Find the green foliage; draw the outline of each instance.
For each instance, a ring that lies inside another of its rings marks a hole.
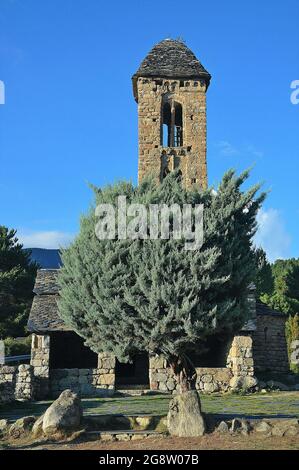
[[[33,294],[32,293],[36,271],[36,265],[30,262],[30,254],[22,250],[22,245],[18,243],[15,230],[10,230],[4,226],[0,226],[0,338],[5,338],[9,336],[20,336],[24,335],[26,323],[28,316]]]
[[[277,260],[272,266],[272,272],[274,280],[274,284],[273,291],[269,293],[266,293],[261,297],[264,302],[272,308],[276,309],[289,315],[293,315],[299,312],[299,259],[293,259],[286,260]]]
[[[272,272],[271,265],[267,259],[266,254],[262,248],[258,248],[255,250],[256,264],[256,268],[257,272],[255,280],[256,292],[257,299],[259,299],[265,295],[269,295],[273,292],[274,284],[274,280]]]
[[[10,356],[21,355],[30,354],[31,348],[31,334],[30,336],[22,338],[23,339],[17,339],[9,337],[4,340],[5,348],[5,354],[6,356]]]
[[[256,213],[266,195],[256,196],[259,186],[255,186],[245,193],[239,188],[248,177],[248,171],[239,176],[231,171],[225,174],[216,194],[211,189],[201,193],[195,189],[188,191],[182,188],[177,172],[170,173],[160,186],[149,179],[136,188],[128,183],[121,183],[101,189],[94,188],[97,203],[111,203],[116,207],[118,195],[127,195],[127,203],[158,204],[204,204],[204,244],[200,250],[189,251],[184,248],[185,240],[140,240],[99,240],[95,234],[96,219],[93,208],[82,218],[80,233],[71,246],[62,252],[63,266],[58,276],[61,289],[60,314],[63,320],[85,339],[86,345],[96,352],[111,351],[122,361],[127,361],[138,351],[163,354],[166,359],[185,355],[194,348],[204,347],[206,337],[222,332],[233,332],[242,326],[248,315],[247,288],[255,275],[255,257],[251,241],[256,229]]]
[[[290,357],[291,349],[291,345],[292,341],[297,340],[299,340],[299,315],[298,313],[293,316],[289,316],[289,317],[286,323],[286,334],[288,347],[289,355]],[[299,366],[296,364],[292,364],[291,360],[290,363],[290,367],[292,371],[298,374],[299,374]]]

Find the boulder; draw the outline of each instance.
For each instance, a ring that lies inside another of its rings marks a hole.
[[[255,387],[258,383],[257,379],[255,377],[251,376],[234,376],[230,381],[230,386],[233,391],[242,390],[249,390]]]
[[[267,422],[263,420],[263,421],[258,422],[255,426],[255,431],[261,433],[270,434],[272,429],[271,425]]]
[[[283,425],[276,424],[272,429],[272,433],[270,433],[274,436],[280,437],[284,436],[284,435],[286,431],[286,427]]]
[[[37,437],[43,434],[43,424],[44,414],[43,414],[36,420],[32,428],[32,433],[34,437]]]
[[[284,434],[286,436],[297,436],[299,433],[299,427],[297,426],[289,426],[286,430]]]
[[[8,420],[6,419],[0,419],[0,436],[4,435],[8,430],[9,426]]]
[[[205,432],[205,424],[201,410],[200,400],[197,392],[195,390],[191,391],[185,392],[174,397],[171,401],[169,406],[169,410],[167,418],[167,425],[169,433],[174,436],[183,437],[195,437],[202,436]]]
[[[245,436],[249,434],[252,429],[251,424],[247,421],[244,419],[242,419],[241,422],[241,434],[245,435]]]
[[[0,431],[4,431],[7,428],[8,424],[8,420],[6,419],[0,419]]]
[[[9,436],[15,439],[16,439],[29,432],[32,428],[35,421],[35,417],[33,416],[28,416],[19,419],[12,424],[9,429]]]
[[[224,434],[229,432],[229,428],[228,424],[224,421],[221,421],[216,430],[218,432]]]
[[[56,433],[73,431],[79,428],[82,417],[82,409],[80,400],[77,395],[68,389],[61,393],[61,394],[51,405],[45,412],[43,419],[42,429],[45,435],[51,435]]]
[[[275,436],[281,437],[287,435],[293,436],[297,434],[299,430],[298,419],[294,418],[292,419],[282,419],[278,421],[276,421],[273,427],[272,431],[272,435]]]
[[[233,433],[238,431],[241,430],[242,426],[242,423],[240,419],[239,419],[236,418],[232,420],[231,429],[230,427],[230,432],[232,432]]]

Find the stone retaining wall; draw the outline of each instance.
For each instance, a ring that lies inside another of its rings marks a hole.
[[[81,396],[110,396],[114,393],[115,387],[115,358],[109,354],[101,353],[98,357],[98,368],[92,369],[52,369],[50,372],[50,395],[55,398],[65,389],[70,389]]]
[[[29,400],[34,399],[36,395],[35,380],[33,367],[29,365],[9,366],[4,365],[0,367],[0,403],[6,403],[11,402],[15,400]]]
[[[230,369],[226,368],[196,368],[197,378],[196,385],[196,389],[204,393],[210,393],[218,391],[227,391],[229,388],[229,384],[232,377],[232,373]],[[173,393],[176,393],[180,390],[175,376],[170,368],[166,366],[166,361],[160,357],[154,357],[150,359],[150,388],[154,390]]]
[[[15,397],[15,393],[16,373],[17,367],[13,366],[9,366],[1,365],[0,368],[0,404],[9,402],[14,401]]]
[[[253,377],[254,373],[254,367],[252,355],[252,338],[246,335],[234,336],[228,356],[226,368],[206,368],[196,367],[197,377],[196,388],[203,393],[209,393],[221,391],[224,392],[236,387],[235,386],[237,377]],[[173,393],[177,393],[179,387],[172,371],[167,365],[166,361],[160,356],[150,357],[149,375],[150,373],[150,388],[154,390]]]

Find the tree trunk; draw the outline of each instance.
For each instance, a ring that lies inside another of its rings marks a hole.
[[[189,359],[184,355],[180,355],[182,356],[177,356],[172,358],[169,362],[172,369],[175,375],[180,388],[181,393],[187,392],[191,390],[196,390],[196,380],[197,376],[196,371],[193,365]]]

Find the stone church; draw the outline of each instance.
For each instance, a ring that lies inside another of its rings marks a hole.
[[[206,93],[209,87],[211,76],[187,46],[179,40],[166,39],[155,45],[143,61],[138,70],[132,77],[134,97],[138,106],[139,159],[138,172],[138,181],[148,174],[153,174],[160,181],[171,171],[177,168],[181,171],[183,184],[187,187],[196,184],[203,188],[207,188],[206,135]],[[98,355],[85,346],[82,338],[68,328],[59,317],[57,302],[59,294],[57,283],[58,270],[39,270],[34,289],[34,299],[27,326],[32,333],[31,363],[37,387],[36,398],[57,397],[63,389],[70,388],[84,396],[107,396],[119,391],[149,390],[174,393],[177,386],[175,379],[163,358],[140,353],[131,364],[122,364],[112,355],[103,353]],[[252,318],[234,338],[210,338],[208,354],[192,358],[198,373],[197,388],[204,392],[225,391],[237,387],[254,387],[256,383],[255,373],[266,371],[282,373],[289,370],[287,350],[284,330],[285,316],[255,301],[255,286],[249,286],[248,295]]]

